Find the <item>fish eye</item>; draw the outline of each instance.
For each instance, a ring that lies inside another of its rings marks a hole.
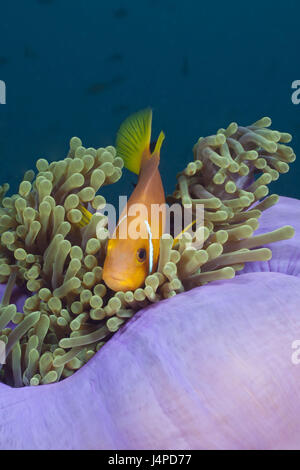
[[[146,260],[146,256],[147,254],[145,249],[144,248],[140,248],[137,252],[137,260],[140,262],[144,262]]]

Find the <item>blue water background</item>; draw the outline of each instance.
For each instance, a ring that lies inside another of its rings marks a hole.
[[[161,173],[167,194],[173,190],[177,173],[192,159],[192,147],[199,137],[211,134],[233,121],[245,126],[265,115],[273,119],[273,128],[292,133],[294,151],[300,154],[300,105],[294,105],[291,100],[291,82],[300,78],[299,59],[299,2],[287,0],[283,2],[265,1],[240,2],[148,0],[107,1],[97,0],[38,0],[12,1],[0,4],[0,79],[7,83],[7,103],[0,106],[0,183],[8,181],[16,191],[24,171],[34,167],[36,159],[43,157],[50,161],[65,158],[69,140],[74,135],[81,137],[85,146],[104,146],[113,144],[118,127],[126,115],[150,105],[154,111],[153,137],[163,128],[166,134],[161,161]],[[300,198],[300,159],[291,166],[289,174],[281,176],[279,181],[272,184],[272,191],[283,195]],[[108,200],[115,201],[116,194],[130,194],[135,177],[126,171],[119,185],[106,190]]]

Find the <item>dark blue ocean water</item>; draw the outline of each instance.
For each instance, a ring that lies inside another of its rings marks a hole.
[[[25,170],[33,168],[37,158],[46,158],[51,161],[65,157],[70,137],[76,135],[82,138],[84,145],[97,147],[113,144],[116,132],[122,120],[129,114],[150,105],[154,110],[154,137],[162,128],[166,134],[161,161],[161,173],[167,193],[173,190],[176,174],[192,157],[191,149],[198,137],[215,133],[219,127],[226,127],[232,120],[246,126],[266,114],[273,119],[273,128],[292,133],[295,152],[300,154],[300,106],[292,103],[292,81],[300,79],[299,58],[299,3],[295,0],[238,2],[150,0],[32,0],[20,1],[11,0],[0,4],[0,80],[6,81],[7,103],[0,106],[0,142],[1,182],[7,181],[16,189]],[[273,192],[300,198],[300,160],[291,165],[291,172],[272,185]],[[117,191],[126,194],[132,190],[131,182],[136,179],[126,171]]]

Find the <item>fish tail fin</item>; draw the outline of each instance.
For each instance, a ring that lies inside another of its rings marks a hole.
[[[93,214],[80,204],[79,203],[78,210],[82,213],[82,217],[81,221],[77,224],[76,225],[77,227],[82,228],[88,225],[89,224]]]
[[[118,132],[116,142],[117,155],[123,159],[126,168],[136,174],[139,174],[143,158],[151,158],[150,148],[152,117],[152,110],[148,108],[138,112],[128,117],[121,126]]]

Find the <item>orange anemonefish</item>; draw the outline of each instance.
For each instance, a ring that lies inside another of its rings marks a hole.
[[[159,171],[160,151],[165,135],[161,131],[152,153],[150,149],[152,118],[152,109],[146,109],[130,116],[123,123],[118,132],[116,142],[117,155],[123,159],[126,168],[139,175],[138,182],[121,215],[115,230],[108,242],[107,251],[103,269],[103,279],[108,287],[115,291],[135,290],[143,285],[146,277],[156,270],[159,254],[160,237],[163,233],[165,222],[165,195]],[[161,206],[160,217],[151,217],[151,209],[154,205]],[[131,230],[135,227],[135,237],[132,237]],[[145,211],[139,211],[140,206]]]

